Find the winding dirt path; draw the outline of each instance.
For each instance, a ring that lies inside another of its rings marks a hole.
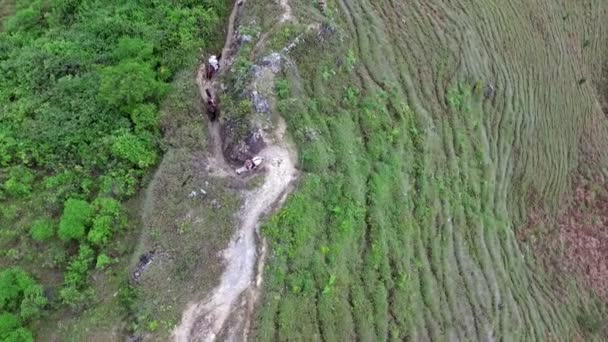
[[[287,143],[285,137],[286,125],[280,117],[277,130],[265,138],[267,146],[260,154],[264,159],[265,180],[262,186],[245,194],[246,201],[240,214],[240,225],[229,245],[222,253],[226,267],[218,285],[203,302],[191,304],[183,314],[181,323],[174,329],[173,336],[174,341],[213,341],[223,329],[228,318],[237,310],[246,314],[234,315],[238,321],[234,325],[242,328],[245,339],[249,328],[254,304],[258,297],[266,249],[264,240],[259,234],[260,220],[276,207],[280,206],[290,191],[298,173],[295,167],[296,157],[295,149]],[[209,163],[214,163],[218,173],[225,177],[236,177],[235,173],[224,159],[221,148],[222,144],[218,122],[208,124],[213,145]],[[220,73],[230,67],[236,47],[234,29],[235,22],[242,4],[235,3],[229,22],[228,35],[222,54]],[[197,74],[197,81],[202,98],[206,101],[205,89],[210,89],[213,93],[216,81],[204,79],[204,65],[201,65]]]

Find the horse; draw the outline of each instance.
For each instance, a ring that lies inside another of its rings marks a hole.
[[[213,98],[209,98],[206,103],[207,105],[206,107],[208,116],[211,122],[215,121],[218,118],[220,113],[219,108],[217,103]]]

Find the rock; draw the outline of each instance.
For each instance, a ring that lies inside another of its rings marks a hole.
[[[254,107],[255,111],[259,113],[269,113],[270,110],[269,105],[268,98],[260,94],[256,91],[255,90],[251,92],[251,97]]]
[[[323,23],[320,28],[319,30],[318,37],[319,37],[321,41],[326,40],[330,37],[337,32],[337,30],[335,26],[329,23]]]
[[[127,341],[130,342],[139,342],[143,341],[143,337],[140,335],[132,335],[128,337]]]
[[[221,205],[217,199],[213,199],[211,202],[211,206],[213,209],[217,209],[221,208]]]
[[[241,165],[245,160],[250,159],[258,153],[265,147],[265,143],[263,139],[261,130],[258,126],[243,132],[238,128],[238,123],[227,119],[221,126],[221,133],[223,140],[223,153],[225,158],[230,161]]]
[[[142,274],[149,264],[153,261],[155,253],[154,251],[150,251],[150,252],[140,255],[139,261],[135,268],[135,269],[132,274],[132,277],[135,282],[138,282]]]
[[[253,41],[253,37],[249,35],[244,34],[239,36],[239,42],[240,44],[249,43]]]
[[[260,64],[262,66],[268,67],[275,73],[277,73],[281,71],[282,62],[282,58],[280,54],[275,52],[263,58]]]
[[[317,130],[307,127],[305,130],[304,134],[306,138],[307,141],[315,141],[319,140],[319,133]]]
[[[485,87],[484,92],[484,96],[487,98],[493,98],[495,95],[496,90],[494,84],[490,82],[488,82]]]
[[[260,129],[251,132],[249,136],[245,139],[245,143],[246,143],[248,147],[250,152],[255,155],[259,153],[266,145],[264,140]]]
[[[258,65],[253,65],[252,67],[251,65],[250,71],[253,76],[253,77],[257,78],[261,77],[263,68]]]

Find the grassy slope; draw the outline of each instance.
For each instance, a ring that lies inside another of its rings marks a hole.
[[[563,6],[554,1],[389,1],[339,0],[329,3],[329,17],[334,17],[339,31],[322,44],[313,36],[290,54],[299,70],[286,73],[291,85],[291,94],[277,104],[299,146],[301,167],[305,172],[300,186],[281,212],[266,225],[265,231],[271,240],[272,254],[266,269],[266,288],[256,327],[258,340],[371,340],[484,339],[490,336],[515,340],[571,339],[582,333],[599,339],[598,332],[581,329],[581,317],[601,319],[603,307],[589,307],[592,300],[563,274],[559,285],[541,271],[514,237],[518,227],[525,222],[530,198],[553,210],[568,196],[570,175],[576,170],[595,170],[604,161],[608,123],[598,107],[594,88],[606,48],[606,2],[589,0]],[[300,18],[320,18],[315,9],[301,4],[296,11]],[[496,96],[484,96],[486,84],[495,84]],[[583,163],[591,153],[599,164]],[[589,80],[579,86],[581,77]]]

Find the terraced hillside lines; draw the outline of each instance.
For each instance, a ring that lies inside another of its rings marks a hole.
[[[255,329],[258,340],[310,339],[315,340],[523,340],[602,338],[581,328],[581,315],[586,309],[587,293],[580,287],[569,293],[540,269],[514,235],[527,217],[530,198],[553,209],[568,195],[570,174],[583,165],[580,151],[590,143],[580,141],[590,122],[604,132],[608,122],[597,106],[596,92],[580,78],[597,79],[589,70],[597,70],[608,42],[607,25],[598,13],[607,14],[608,3],[590,0],[575,4],[558,1],[439,0],[411,1],[338,0],[329,4],[338,33],[326,43],[312,35],[304,45],[291,51],[298,70],[286,76],[292,84],[292,95],[278,104],[300,149],[300,163],[306,175],[298,191],[264,229],[271,242],[264,297]],[[326,50],[321,58],[318,53],[319,43]],[[598,151],[599,160],[606,161],[606,155]]]

